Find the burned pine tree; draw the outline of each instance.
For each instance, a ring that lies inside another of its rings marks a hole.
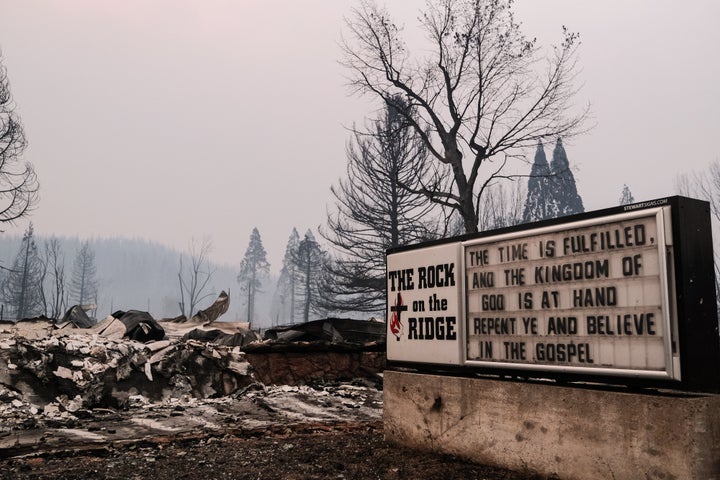
[[[19,250],[11,269],[7,271],[1,289],[4,310],[3,317],[20,320],[37,316],[43,313],[43,300],[42,295],[43,267],[34,238],[34,230],[31,222],[23,236]]]
[[[19,116],[14,111],[7,74],[0,54],[0,222],[12,222],[23,216],[34,207],[38,200],[37,194],[39,187],[33,166],[29,162],[21,163],[20,158],[26,147],[27,143]]]
[[[426,196],[418,191],[441,182],[444,177],[429,159],[425,145],[406,118],[413,115],[411,107],[398,96],[365,131],[355,130],[347,149],[347,178],[330,188],[335,200],[335,212],[328,213],[327,230],[321,230],[321,234],[339,253],[329,265],[329,280],[323,289],[323,303],[328,310],[374,312],[382,311],[385,305],[385,251],[389,248],[439,237],[441,213],[437,205],[427,201]]]
[[[253,228],[248,246],[240,266],[240,272],[237,279],[246,295],[245,299],[247,310],[247,319],[252,329],[252,324],[255,317],[254,307],[256,294],[262,286],[261,276],[268,273],[270,265],[257,228]]]

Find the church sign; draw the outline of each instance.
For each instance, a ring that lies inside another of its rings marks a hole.
[[[712,247],[707,203],[678,196],[611,209],[388,251],[387,264],[388,324],[387,354],[389,364],[439,368],[443,366],[476,372],[677,386],[690,389],[715,391],[720,385],[720,344],[718,340]]]

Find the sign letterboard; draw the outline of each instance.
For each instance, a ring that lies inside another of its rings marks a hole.
[[[665,210],[659,208],[534,230],[484,238],[463,243],[466,277],[467,325],[466,362],[484,365],[502,364],[505,368],[558,368],[563,370],[610,369],[608,373],[676,378],[680,373],[673,356],[667,278],[666,248],[672,242],[665,226]]]

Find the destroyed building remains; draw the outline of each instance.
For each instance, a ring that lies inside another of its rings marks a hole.
[[[363,379],[365,389],[377,394],[363,394],[371,404],[370,411],[380,412],[381,403],[381,373],[385,366],[384,323],[342,319],[328,319],[272,329],[262,339],[245,324],[216,321],[226,309],[227,297],[220,297],[212,307],[190,319],[153,319],[148,313],[134,310],[118,311],[93,325],[81,308],[71,308],[61,321],[42,318],[0,324],[0,439],[14,431],[73,426],[79,419],[97,417],[99,412],[117,412],[135,408],[185,408],[198,402],[230,401],[242,397],[267,411],[282,410],[282,406],[272,401],[273,392],[297,396],[305,401],[315,392],[319,406],[327,405],[332,395],[340,395],[336,389],[329,393],[316,386]],[[348,398],[353,387],[341,394]],[[296,413],[298,422],[303,413]]]

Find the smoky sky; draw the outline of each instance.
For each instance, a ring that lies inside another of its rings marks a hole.
[[[142,237],[183,249],[193,240],[212,239],[214,260],[236,265],[242,259],[253,227],[258,227],[275,272],[293,226],[302,234],[323,224],[332,200],[329,187],[344,174],[349,127],[377,114],[378,105],[374,98],[351,96],[345,72],[340,65],[343,19],[356,3],[351,1],[107,0],[0,0],[0,44],[16,107],[24,123],[29,143],[24,158],[35,165],[41,184],[41,201],[32,216],[5,231],[21,232],[31,220],[40,234],[76,235],[85,238],[115,236]],[[719,4],[715,2],[521,0],[514,5],[525,34],[545,46],[562,41],[561,25],[580,33],[577,105],[591,104],[592,115],[590,132],[564,143],[586,210],[616,205],[625,183],[638,201],[672,194],[677,174],[702,169],[720,156],[716,138],[720,132]],[[391,1],[388,6],[408,35],[416,35],[419,1]]]

